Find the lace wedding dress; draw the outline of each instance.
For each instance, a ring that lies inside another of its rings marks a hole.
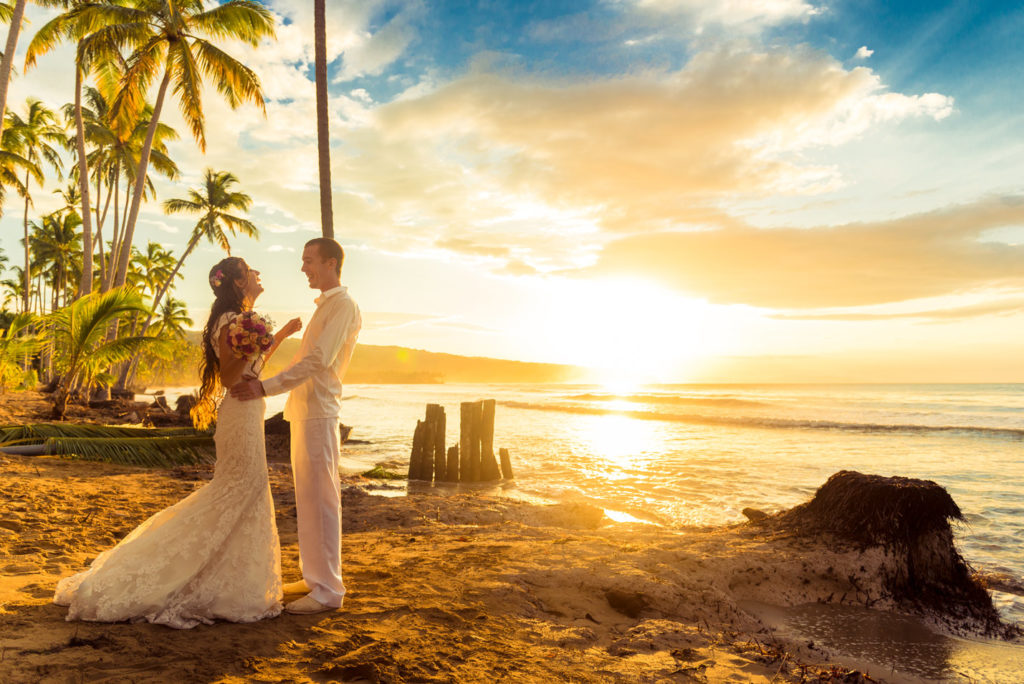
[[[106,621],[143,620],[176,628],[189,628],[218,619],[247,623],[280,614],[282,594],[280,550],[266,463],[263,421],[265,401],[261,399],[242,402],[225,395],[219,407],[215,438],[217,460],[212,480],[180,502],[152,516],[111,549],[100,554],[87,570],[59,581],[53,602],[70,607],[67,620]],[[215,331],[215,340],[233,315],[225,313]]]

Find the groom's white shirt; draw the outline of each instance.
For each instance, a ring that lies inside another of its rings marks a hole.
[[[304,333],[299,349],[290,366],[274,376],[262,381],[264,392],[271,395],[290,391],[284,410],[284,418],[290,421],[337,417],[341,414],[342,381],[350,361],[361,326],[361,315],[357,303],[348,295],[346,287],[340,286],[326,291],[316,299],[316,309]]]

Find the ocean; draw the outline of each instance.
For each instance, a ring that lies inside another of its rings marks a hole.
[[[670,525],[712,525],[742,522],[745,506],[772,512],[805,502],[831,474],[844,469],[933,480],[948,490],[967,519],[954,527],[961,552],[974,569],[1024,578],[1024,385],[656,385],[616,392],[594,385],[347,385],[342,420],[353,427],[351,438],[369,442],[344,447],[344,468],[359,472],[380,463],[405,475],[416,421],[423,417],[426,403],[442,403],[447,413],[447,444],[458,442],[459,402],[487,398],[496,399],[495,446],[510,449],[516,482],[486,488],[496,493],[541,501],[578,501],[602,507],[611,519]],[[996,603],[1005,618],[1024,623],[1024,597],[996,592]],[[283,407],[283,397],[271,397],[267,415]]]

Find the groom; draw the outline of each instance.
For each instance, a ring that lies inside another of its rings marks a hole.
[[[311,288],[320,290],[315,311],[302,338],[300,349],[290,365],[278,374],[261,382],[257,379],[241,381],[230,389],[233,397],[244,400],[290,391],[284,410],[284,418],[290,422],[292,463],[296,496],[296,507],[302,580],[284,586],[285,593],[307,593],[303,597],[286,605],[285,611],[296,614],[311,614],[340,608],[345,592],[341,568],[341,506],[339,472],[339,422],[343,378],[352,355],[361,325],[360,309],[339,281],[345,253],[337,242],[329,238],[315,238],[306,243],[302,256],[302,268]]]

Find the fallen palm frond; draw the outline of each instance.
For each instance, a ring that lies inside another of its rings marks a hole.
[[[77,425],[62,423],[39,423],[26,425],[0,425],[0,447],[38,444],[43,446],[46,453],[76,458],[128,465],[163,467],[210,462],[214,460],[212,433],[197,431],[191,428],[149,428],[91,425]]]

